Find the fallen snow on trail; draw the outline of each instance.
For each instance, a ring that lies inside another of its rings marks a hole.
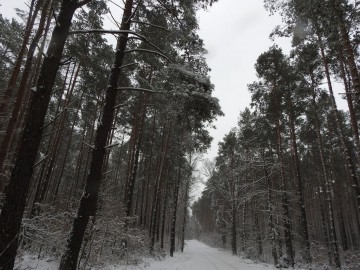
[[[237,256],[232,256],[230,252],[210,247],[196,240],[187,241],[184,253],[175,253],[173,257],[169,257],[161,261],[153,261],[141,266],[114,267],[112,270],[133,270],[137,269],[156,270],[272,270],[277,268],[270,265],[264,264],[256,264],[249,260],[244,260]]]
[[[152,259],[143,259],[146,261],[139,265],[129,265],[107,266],[100,268],[102,270],[271,270],[278,269],[268,264],[257,264],[249,260],[243,259],[238,256],[232,256],[229,251],[213,248],[210,247],[196,240],[187,241],[184,253],[176,252],[173,257],[167,257],[163,260],[159,261]],[[15,269],[22,270],[34,269],[39,270],[57,270],[59,262],[55,260],[47,259],[38,260],[36,256],[25,255],[17,264]],[[100,270],[97,268],[92,268],[92,270]]]

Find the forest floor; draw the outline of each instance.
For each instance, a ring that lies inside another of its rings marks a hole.
[[[244,259],[238,256],[232,256],[230,252],[225,250],[210,247],[196,240],[191,240],[186,242],[186,246],[183,253],[178,252],[174,254],[174,257],[167,257],[163,260],[145,259],[145,261],[139,265],[113,266],[102,267],[101,270],[151,270],[230,270],[271,270],[278,269],[273,266],[268,264],[256,263],[250,260]],[[28,269],[47,270],[53,270],[58,269],[58,262],[43,260],[35,260],[34,257],[23,258],[23,259],[17,266],[15,269],[22,270]]]

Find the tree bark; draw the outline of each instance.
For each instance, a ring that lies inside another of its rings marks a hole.
[[[19,113],[21,110],[21,106],[26,93],[29,78],[31,73],[31,68],[33,63],[33,59],[36,47],[40,39],[45,27],[45,23],[50,9],[49,10],[52,0],[47,0],[43,6],[41,17],[37,31],[28,49],[26,61],[24,69],[22,76],[17,93],[16,98],[5,133],[5,135],[2,141],[0,148],[0,171],[2,171],[7,155],[10,144],[11,139],[14,133],[15,127],[19,117]],[[14,86],[11,87],[14,88]]]
[[[13,92],[21,67],[24,56],[26,51],[26,47],[29,41],[34,24],[36,18],[41,5],[41,1],[32,0],[30,6],[29,14],[26,25],[24,36],[20,50],[18,54],[8,83],[5,91],[2,97],[0,105],[0,114],[4,115],[6,112],[12,96]]]
[[[60,264],[59,270],[75,270],[81,245],[90,216],[95,216],[97,208],[97,204],[103,168],[103,164],[106,151],[106,143],[112,127],[116,102],[117,86],[120,74],[120,67],[122,66],[125,56],[125,52],[127,45],[128,38],[128,33],[123,33],[118,39],[114,62],[111,71],[107,88],[104,106],[100,122],[98,124],[95,136],[95,142],[90,165],[90,170],[87,176],[85,190],[81,198],[77,214],[74,220],[72,230],[70,234],[65,252],[62,257]],[[130,30],[133,2],[133,0],[126,0],[125,6],[120,30]]]
[[[184,252],[185,242],[185,233],[187,212],[188,202],[188,197],[190,185],[190,180],[189,178],[186,182],[185,187],[184,204],[183,214],[183,218],[181,226],[181,252]]]
[[[300,208],[300,212],[301,234],[304,248],[304,252],[303,256],[304,262],[308,264],[311,263],[310,244],[306,213],[305,206],[303,191],[303,183],[301,175],[300,164],[298,153],[298,150],[295,129],[295,119],[291,97],[289,97],[289,108],[290,110],[289,114],[290,132],[291,140],[293,151],[294,158],[295,172],[297,183],[298,203]]]
[[[171,222],[170,242],[170,255],[172,258],[175,251],[175,244],[176,224],[177,212],[178,204],[179,190],[181,175],[181,166],[179,166],[178,171],[178,176],[175,185],[173,195],[174,198],[173,203],[173,210]]]
[[[341,1],[337,0],[332,1],[333,6],[333,10],[337,18],[338,26],[341,38],[342,47],[345,54],[345,59],[347,64],[350,69],[350,76],[351,74],[353,88],[358,98],[357,103],[360,104],[360,77],[356,63],[354,50],[350,40],[349,33],[346,25],[345,18],[345,13],[342,7]]]
[[[265,156],[263,153],[263,165],[264,173],[266,180],[268,193],[267,196],[267,210],[269,213],[268,223],[270,228],[269,236],[270,234],[271,243],[272,255],[275,267],[277,264],[278,266],[278,256],[276,248],[276,230],[274,227],[273,214],[273,210],[274,208],[272,204],[272,196],[273,198],[271,180],[268,171]]]
[[[164,140],[162,152],[160,160],[159,167],[155,184],[153,199],[153,201],[151,213],[150,238],[150,252],[152,253],[154,250],[155,238],[156,230],[156,226],[158,222],[158,214],[159,209],[160,193],[162,180],[162,176],[166,157],[170,147],[169,148],[169,143],[171,134],[171,130],[172,124],[170,123],[168,128],[163,131],[166,132],[166,137],[164,137],[165,141]]]
[[[30,184],[32,173],[43,132],[43,126],[45,117],[51,94],[51,90],[54,84],[56,75],[59,68],[61,57],[68,34],[74,12],[80,5],[76,2],[68,0],[63,0],[58,17],[58,23],[54,29],[47,53],[47,57],[45,57],[35,89],[32,93],[28,111],[25,120],[25,126],[22,134],[18,152],[8,185],[5,189],[5,201],[0,216],[0,251],[0,268],[5,270],[9,269],[13,269],[18,243],[20,228]]]
[[[322,172],[324,177],[324,181],[326,201],[326,206],[328,211],[330,231],[330,242],[331,246],[334,256],[336,267],[341,268],[339,253],[338,244],[335,227],[334,219],[332,202],[331,195],[331,188],[328,173],[326,168],[322,137],[320,129],[320,122],[317,113],[317,106],[314,92],[312,101],[315,118],[316,130],[317,138],[319,146],[319,156],[320,156]]]
[[[285,178],[285,171],[283,157],[282,141],[281,130],[281,121],[280,116],[281,116],[279,96],[276,83],[274,81],[273,86],[274,99],[275,103],[276,117],[275,123],[276,129],[277,151],[277,155],[280,167],[281,192],[281,202],[283,210],[283,220],[286,251],[286,254],[292,267],[294,266],[294,257],[292,240],[291,233],[290,215],[287,194]]]
[[[126,207],[126,216],[131,216],[132,202],[133,200],[134,186],[136,178],[138,165],[139,161],[139,156],[142,137],[142,132],[145,119],[146,115],[147,98],[147,93],[141,95],[139,102],[139,108],[142,107],[142,111],[140,116],[135,117],[134,132],[133,131],[134,138],[134,142],[132,151],[131,157],[132,161],[130,163],[130,167],[131,165],[129,176],[126,184],[125,195],[125,199],[124,199]]]

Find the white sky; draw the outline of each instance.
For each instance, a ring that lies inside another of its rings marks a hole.
[[[213,158],[217,155],[218,142],[222,140],[225,134],[229,132],[232,127],[236,127],[240,111],[244,110],[250,103],[251,96],[247,90],[247,85],[257,79],[254,65],[259,55],[267,50],[274,43],[269,39],[269,35],[276,25],[281,23],[281,18],[278,16],[269,16],[263,5],[263,0],[220,0],[206,11],[199,13],[199,31],[200,37],[204,40],[206,49],[208,50],[207,61],[211,69],[211,80],[215,87],[214,95],[219,98],[221,107],[226,116],[218,119],[216,123],[216,130],[209,131],[214,138],[212,146],[207,155],[208,158]],[[274,41],[287,53],[290,49],[290,39],[279,38]]]
[[[218,97],[225,116],[218,119],[216,123],[216,130],[210,130],[210,133],[214,138],[212,145],[205,158],[213,158],[217,155],[218,144],[229,131],[231,128],[236,127],[240,112],[250,105],[251,96],[247,89],[247,84],[251,83],[257,79],[254,65],[259,55],[269,49],[276,42],[283,50],[287,55],[291,49],[290,39],[284,38],[276,38],[274,42],[269,39],[269,35],[276,25],[282,24],[281,19],[278,15],[270,16],[263,6],[263,0],[220,0],[206,11],[199,13],[199,31],[200,37],[204,40],[205,46],[208,51],[207,62],[212,70],[210,74],[212,82],[215,86],[214,96]],[[340,95],[336,94],[337,103],[339,108],[347,110],[346,100],[340,99]],[[335,84],[335,92],[344,92],[340,84]]]
[[[223,138],[225,134],[229,132],[232,127],[236,127],[240,111],[250,104],[250,95],[247,90],[247,85],[257,79],[254,65],[258,56],[267,50],[274,43],[269,39],[269,35],[276,25],[281,24],[281,20],[279,16],[269,16],[263,5],[263,0],[220,0],[206,11],[201,11],[198,16],[199,22],[199,31],[200,37],[204,40],[206,49],[208,50],[207,61],[211,69],[211,80],[215,87],[214,95],[219,98],[221,107],[226,116],[220,118],[215,123],[216,129],[211,129],[210,133],[214,138],[211,148],[205,158],[213,158],[217,155],[218,144]],[[14,7],[20,7],[24,8],[24,0],[0,0],[0,13],[9,18],[15,16]],[[286,53],[290,51],[290,40],[278,37],[275,41]],[[338,99],[340,109],[345,107],[345,101]],[[115,9],[112,13],[116,16],[120,11]]]

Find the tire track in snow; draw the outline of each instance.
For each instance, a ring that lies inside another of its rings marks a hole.
[[[238,268],[237,268],[223,260],[219,258],[217,257],[219,256],[212,256],[208,253],[210,252],[203,251],[200,251],[200,253],[201,253],[214,265],[216,269],[218,269],[216,265],[212,260],[213,259],[217,260],[219,262],[228,266],[232,269],[238,270]],[[222,270],[225,268],[221,268]]]

